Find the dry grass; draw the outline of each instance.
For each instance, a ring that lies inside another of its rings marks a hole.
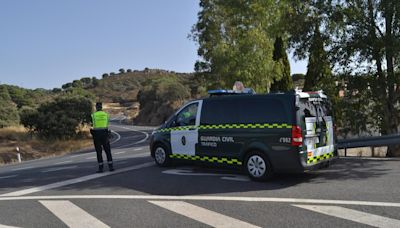
[[[92,147],[92,141],[89,133],[86,128],[79,139],[63,140],[58,140],[48,141],[39,139],[29,133],[22,127],[11,127],[7,128],[0,129],[0,164],[8,163],[12,163],[17,161],[17,156],[16,147],[20,147],[20,153],[23,160],[28,160],[35,159],[43,157],[48,157],[60,155],[80,150],[86,148]]]

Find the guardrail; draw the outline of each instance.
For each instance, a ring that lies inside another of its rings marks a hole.
[[[371,147],[372,149],[372,156],[374,156],[374,148],[376,147],[394,145],[400,144],[400,134],[395,134],[397,135],[390,135],[380,136],[368,137],[349,139],[338,140],[337,145],[339,150],[340,149],[344,149],[345,151],[345,156],[347,156],[347,149],[349,148],[366,147]]]

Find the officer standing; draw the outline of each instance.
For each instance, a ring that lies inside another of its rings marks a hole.
[[[108,127],[109,117],[106,112],[102,111],[102,103],[98,102],[96,105],[96,111],[92,115],[92,126],[91,133],[93,137],[94,144],[97,155],[97,159],[99,167],[97,173],[103,173],[103,163],[102,148],[105,151],[107,158],[109,169],[109,171],[114,171],[111,151],[109,139],[110,130],[109,132]]]

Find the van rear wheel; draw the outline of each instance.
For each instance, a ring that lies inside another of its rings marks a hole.
[[[266,155],[260,152],[256,151],[252,152],[250,152],[246,157],[245,162],[245,166],[247,173],[251,179],[255,180],[256,181],[263,181],[269,179],[273,174],[272,167]]]
[[[169,165],[170,163],[169,153],[167,151],[164,146],[160,145],[157,145],[154,150],[154,159],[156,164],[161,167],[165,167]]]

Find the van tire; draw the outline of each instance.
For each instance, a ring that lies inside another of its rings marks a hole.
[[[154,148],[154,160],[157,165],[161,167],[166,167],[170,165],[171,161],[170,157],[169,156],[170,154],[168,149],[166,149],[166,147],[160,144],[157,144]]]
[[[250,151],[245,158],[245,163],[244,161],[245,166],[244,168],[251,179],[255,181],[264,181],[270,179],[273,175],[273,170],[271,164],[268,159],[266,155],[264,153],[257,151]]]

